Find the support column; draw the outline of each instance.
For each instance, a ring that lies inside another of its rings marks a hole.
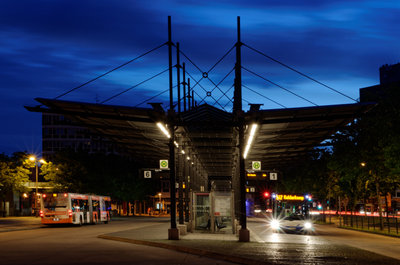
[[[185,158],[183,154],[178,154],[178,158],[179,162],[178,167],[178,175],[179,179],[178,181],[179,185],[178,196],[178,208],[179,220],[179,224],[183,225],[184,223],[184,214],[183,195],[183,190],[184,174],[183,165]]]
[[[168,121],[170,133],[171,137],[169,143],[169,156],[170,178],[170,199],[171,203],[170,208],[171,223],[171,227],[168,231],[168,240],[179,240],[179,231],[176,225],[176,199],[175,184],[176,180],[175,175],[175,147],[174,143],[175,139],[175,135],[174,122],[175,114],[173,102],[173,91],[172,68],[172,51],[171,28],[171,18],[172,17],[168,16],[168,36],[169,74],[169,79],[170,101],[170,107],[168,113]]]
[[[189,206],[190,200],[189,195],[190,183],[189,176],[187,168],[188,167],[187,162],[185,157],[182,159],[184,160],[184,164],[185,188],[185,203],[184,207],[185,218],[185,222],[189,222],[190,218],[189,217]]]
[[[184,111],[185,113],[187,109],[186,106],[186,97],[187,99],[186,90],[186,74],[185,63],[182,64],[183,80],[183,101]]]
[[[188,110],[192,109],[191,108],[191,98],[190,93],[191,95],[190,88],[191,90],[190,83],[190,79],[189,77],[187,82],[188,88],[188,96],[187,94],[188,102]]]
[[[245,176],[245,162],[243,157],[244,145],[244,128],[245,124],[244,119],[244,114],[242,108],[242,90],[241,67],[241,48],[242,44],[240,38],[240,17],[237,17],[237,34],[236,53],[235,76],[234,106],[234,111],[239,132],[239,172],[240,194],[240,220],[241,228],[239,231],[239,242],[250,242],[250,233],[247,228],[246,205],[246,192],[245,187],[246,183]]]
[[[181,111],[181,101],[180,84],[180,73],[181,69],[180,62],[180,52],[179,43],[178,41],[176,45],[177,53],[176,57],[177,59],[177,63],[176,67],[177,71],[177,89],[178,103],[177,101],[178,108],[178,112],[180,115]]]

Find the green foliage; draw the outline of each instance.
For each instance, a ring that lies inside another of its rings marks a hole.
[[[0,155],[0,195],[3,199],[8,192],[15,191],[23,192],[27,191],[27,187],[24,185],[29,182],[29,178],[30,170],[28,169],[29,165],[26,163],[27,155],[23,153],[17,153],[10,157],[3,155],[5,154]]]
[[[305,190],[312,192],[321,199],[340,196],[354,208],[358,202],[368,198],[375,197],[379,204],[379,198],[396,189],[400,184],[400,104],[400,87],[389,87],[385,89],[385,96],[375,108],[334,135],[332,139],[332,149],[318,157],[311,155],[300,168],[294,170],[295,174],[289,174],[289,178],[284,185],[286,189],[290,188],[292,192],[301,192]],[[362,167],[361,162],[366,163]]]
[[[384,157],[385,165],[388,169],[389,170],[389,174],[392,178],[397,179],[397,182],[400,182],[400,178],[399,180],[400,174],[400,136],[395,136],[397,137],[393,137],[391,144],[386,146],[383,151],[384,151]]]

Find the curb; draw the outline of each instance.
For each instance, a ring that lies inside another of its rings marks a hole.
[[[168,249],[186,253],[194,255],[204,256],[205,257],[227,261],[240,264],[252,265],[256,265],[261,264],[270,265],[274,263],[268,263],[263,261],[246,258],[241,257],[232,255],[228,255],[206,250],[199,249],[163,243],[151,241],[124,238],[104,235],[99,235],[98,238],[123,242],[135,244],[144,245]]]

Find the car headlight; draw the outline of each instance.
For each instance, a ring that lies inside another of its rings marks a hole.
[[[307,229],[311,229],[312,227],[312,223],[307,221],[307,222],[304,223],[304,228]]]
[[[270,225],[272,229],[278,229],[280,228],[280,224],[279,220],[273,219],[272,221],[271,219]]]

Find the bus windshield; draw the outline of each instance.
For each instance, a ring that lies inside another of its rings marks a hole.
[[[65,208],[67,207],[68,199],[67,197],[61,196],[47,196],[43,198],[43,204],[44,208],[50,209],[59,208]]]

